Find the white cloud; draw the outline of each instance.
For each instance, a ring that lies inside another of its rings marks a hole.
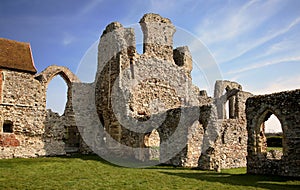
[[[64,35],[62,42],[64,46],[65,45],[66,46],[74,42],[76,39],[74,36],[69,33],[65,32]]]
[[[284,6],[285,2],[279,1],[248,1],[243,5],[239,5],[235,2],[226,4],[222,9],[216,9],[216,11],[208,15],[197,27],[197,33],[202,41],[208,45],[219,64],[233,61],[241,57],[247,53],[279,37],[284,35],[294,29],[300,22],[300,17],[296,17],[292,21],[291,18],[281,20],[280,22],[274,21],[280,18],[284,18],[284,16],[279,17],[278,13]],[[276,51],[275,48],[287,48],[279,45],[266,53],[271,53]],[[277,49],[279,51],[283,49]]]
[[[102,0],[92,0],[90,1],[83,7],[79,13],[80,17],[81,16],[90,12],[94,9],[100,4],[104,1]]]
[[[272,16],[276,11],[279,7],[278,1],[265,1],[258,3],[258,1],[250,1],[240,7],[240,5],[230,4],[221,9],[216,12],[212,13],[210,17],[206,18],[198,27],[198,33],[201,39],[210,46],[211,45],[225,41],[230,40],[246,33],[255,29],[262,24]]]
[[[227,74],[236,74],[252,70],[257,69],[268,66],[282,63],[287,62],[293,62],[300,61],[300,56],[297,56],[293,57],[286,57],[279,59],[272,60],[268,61],[264,61],[256,64],[251,64],[248,66],[244,68],[239,69],[227,72]]]
[[[250,51],[267,42],[273,39],[290,31],[292,28],[300,23],[300,17],[298,17],[289,24],[276,32],[269,32],[265,34],[266,35],[262,37],[257,39],[258,40],[253,40],[253,39],[240,44],[239,46],[242,48],[235,52],[239,52],[235,55],[234,55],[226,60],[222,61],[223,62],[229,62],[241,56]],[[277,44],[277,47],[274,46],[275,49],[274,49],[270,51],[275,51],[279,44]]]
[[[290,90],[300,89],[300,76],[291,76],[293,77],[286,78],[280,77],[275,81],[270,81],[267,85],[266,83],[265,88],[255,89],[255,88],[251,90],[251,93],[258,95],[261,94],[269,94],[277,92],[285,91]]]

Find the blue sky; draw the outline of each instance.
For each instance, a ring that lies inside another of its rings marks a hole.
[[[76,73],[81,61],[89,48],[98,40],[105,26],[114,21],[119,21],[125,26],[136,24],[145,13],[153,12],[169,18],[175,26],[187,32],[200,41],[209,49],[217,64],[224,79],[236,81],[243,85],[244,90],[257,94],[262,94],[300,88],[300,10],[300,0],[256,0],[252,1],[238,0],[207,0],[203,1],[189,0],[128,0],[124,1],[118,0],[87,0],[83,1],[73,0],[0,0],[0,37],[21,41],[30,42],[36,67],[40,72],[51,64],[66,66]],[[54,93],[48,96],[53,98],[53,104],[64,98],[59,94],[65,86],[62,82],[57,79],[50,83],[49,90],[55,88]],[[202,89],[207,89],[206,85],[201,81],[200,72],[193,71],[194,82]],[[197,56],[197,52],[193,52],[193,57]],[[59,81],[63,85],[58,85]]]

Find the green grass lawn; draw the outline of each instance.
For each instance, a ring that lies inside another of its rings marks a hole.
[[[267,147],[267,151],[273,150],[277,150],[282,151],[282,147]]]
[[[50,157],[27,159],[16,159],[0,160],[0,189],[23,189],[83,189],[141,189],[145,190],[152,189],[210,189],[294,189],[300,189],[300,181],[293,178],[255,175],[248,175],[245,168],[224,170],[220,173],[180,168],[176,168],[168,166],[159,166],[148,168],[125,168],[112,165],[100,159],[96,156],[75,156],[71,157]]]

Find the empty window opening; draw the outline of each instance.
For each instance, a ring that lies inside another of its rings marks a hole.
[[[282,151],[282,129],[281,124],[277,117],[273,114],[272,114],[268,120],[264,122],[265,128],[265,132],[267,141],[266,146],[267,144],[267,151],[274,150],[278,150]]]
[[[235,95],[233,96],[228,97],[230,93],[228,92],[230,91],[229,87],[226,87],[226,89],[224,89],[223,94],[227,96],[227,100],[225,104],[224,105],[224,109],[223,109],[225,113],[223,115],[224,119],[232,119],[236,118],[236,97]]]
[[[229,102],[227,99],[227,102],[225,104],[225,119],[230,119],[229,112]]]
[[[46,108],[58,113],[61,115],[64,113],[65,108],[67,100],[67,97],[68,87],[66,83],[62,77],[60,76],[56,76],[49,82],[47,90]]]
[[[64,137],[65,149],[66,153],[75,153],[79,151],[80,141],[80,134],[77,127],[75,126],[65,126],[65,132]]]
[[[277,134],[281,134],[282,136],[282,127],[280,122],[278,118],[273,114],[267,119],[269,120],[265,121],[265,130],[267,134],[270,133]]]
[[[143,50],[144,52],[143,47],[143,43],[140,43],[136,45],[136,49],[137,53],[141,55],[142,54],[144,53]]]
[[[228,99],[225,104],[225,119],[235,119],[236,117],[236,112],[235,114],[236,106],[236,100],[235,96],[233,96],[229,98]]]
[[[6,133],[13,133],[13,122],[6,120],[5,120],[3,124],[3,132]]]
[[[157,130],[153,130],[150,134],[146,136],[145,141],[145,145],[149,148],[150,158],[148,159],[153,160],[159,160],[160,154],[160,138],[159,134]]]
[[[259,148],[259,152],[265,152],[268,159],[281,159],[283,152],[283,138],[282,127],[281,123],[277,117],[273,114],[271,112],[267,113],[264,121],[261,125],[259,136],[259,140],[258,144]]]

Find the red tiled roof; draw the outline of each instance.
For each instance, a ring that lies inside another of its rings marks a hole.
[[[32,56],[31,51],[30,45],[29,43],[19,42],[12,40],[1,38],[0,39],[0,68],[16,70],[20,71],[29,72],[35,74],[37,71],[34,65]]]

